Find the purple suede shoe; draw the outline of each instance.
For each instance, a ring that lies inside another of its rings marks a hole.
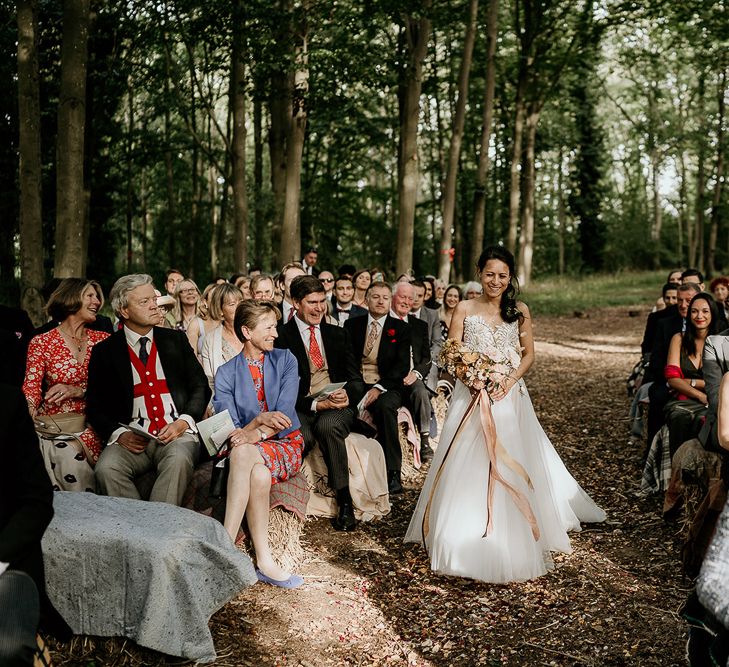
[[[282,581],[273,579],[267,576],[258,569],[256,567],[256,574],[259,581],[275,586],[287,589],[296,589],[304,583],[304,579],[299,575],[292,574],[288,579]]]

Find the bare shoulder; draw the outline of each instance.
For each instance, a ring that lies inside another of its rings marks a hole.
[[[525,319],[531,319],[530,311],[528,307],[525,303],[521,301],[517,301],[516,308],[517,306],[517,310],[521,312]]]

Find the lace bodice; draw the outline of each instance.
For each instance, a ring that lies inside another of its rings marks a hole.
[[[480,315],[470,315],[464,318],[464,341],[466,345],[475,351],[485,354],[497,364],[506,364],[515,369],[519,366],[521,359],[521,349],[519,333],[519,326],[517,321],[510,323],[503,322],[495,327],[490,326]]]

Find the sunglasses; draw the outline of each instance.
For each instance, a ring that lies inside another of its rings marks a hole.
[[[333,278],[332,279],[326,278],[325,279],[321,279],[321,282],[326,283],[333,283],[335,282]]]

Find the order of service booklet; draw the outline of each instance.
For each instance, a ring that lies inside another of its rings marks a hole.
[[[347,382],[341,382],[337,383],[332,383],[328,384],[324,387],[318,392],[309,395],[309,398],[325,398],[330,395],[334,393],[345,386]]]
[[[197,428],[204,445],[211,456],[216,455],[235,427],[228,410],[225,410],[197,423]]]

